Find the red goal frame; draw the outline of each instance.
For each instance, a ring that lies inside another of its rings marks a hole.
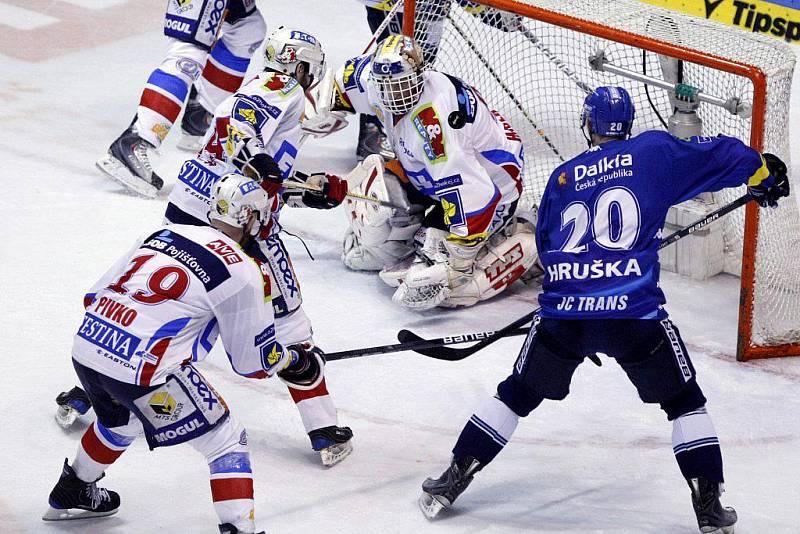
[[[750,79],[754,88],[751,129],[749,145],[760,152],[763,146],[767,91],[767,77],[765,72],[755,66],[700,52],[674,44],[612,28],[512,0],[478,0],[478,3],[572,30],[644,49],[656,53],[684,60],[704,66],[738,75]],[[759,215],[759,207],[751,201],[746,205],[739,307],[737,350],[737,361],[747,361],[753,359],[800,355],[800,342],[773,346],[756,346],[752,341],[753,290],[755,281],[755,264]],[[413,36],[416,0],[404,0],[403,31],[405,35]]]

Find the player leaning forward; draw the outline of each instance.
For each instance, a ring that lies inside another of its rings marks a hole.
[[[259,184],[238,174],[227,174],[213,187],[210,226],[170,225],[157,229],[139,241],[95,284],[85,298],[86,312],[73,343],[73,365],[98,418],[85,432],[71,466],[66,459],[60,479],[51,493],[45,520],[59,520],[115,514],[120,504],[119,494],[96,486],[96,482],[142,431],[150,448],[187,443],[206,456],[210,472],[212,497],[223,533],[254,532],[253,487],[246,432],[211,385],[193,365],[207,356],[217,337],[221,337],[234,372],[249,378],[267,378],[277,374],[287,381],[309,386],[321,378],[321,360],[298,344],[284,348],[276,339],[269,278],[264,268],[244,254],[241,247],[268,221],[271,200]]]
[[[666,299],[658,285],[659,267],[657,251],[668,208],[702,193],[745,184],[761,206],[773,206],[790,191],[785,166],[776,156],[758,153],[732,137],[678,139],[665,132],[649,131],[628,140],[634,116],[633,105],[625,89],[602,86],[586,98],[581,124],[589,133],[591,149],[554,169],[540,203],[536,237],[545,274],[538,315],[509,377],[498,385],[497,394],[481,404],[467,423],[454,446],[451,466],[437,479],[426,479],[419,504],[429,519],[454,502],[479,470],[494,459],[511,437],[520,417],[525,417],[545,399],[562,400],[568,395],[572,374],[585,357],[598,351],[616,359],[645,403],[658,403],[673,423],[673,448],[679,468],[688,482],[700,532],[732,533],[737,517],[734,510],[720,505],[723,477],[721,450],[695,372],[678,330],[662,306]]]
[[[391,259],[398,246],[395,236],[414,229],[393,226],[388,232],[371,220],[377,211],[366,208],[354,212],[351,222],[352,231],[345,241],[344,260],[349,267],[359,269],[390,267],[381,274],[385,281],[387,271],[396,271],[399,286],[392,300],[406,306],[425,309],[440,305],[470,305],[498,294],[533,265],[536,260],[532,224],[525,222],[517,206],[522,191],[523,145],[518,135],[500,114],[491,110],[475,89],[457,78],[425,67],[422,50],[412,38],[394,34],[380,43],[373,56],[362,56],[348,61],[339,73],[335,89],[337,100],[354,111],[376,114],[381,120],[401,167],[406,189],[387,186],[388,191],[398,191],[403,198],[389,198],[401,204],[411,200],[431,207],[421,224],[427,230],[420,262],[398,268],[382,263]],[[369,180],[362,188],[373,186]],[[394,218],[385,224],[395,224]]]

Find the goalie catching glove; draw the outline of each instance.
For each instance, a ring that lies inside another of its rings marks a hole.
[[[781,159],[774,155],[769,153],[764,153],[763,158],[769,175],[758,183],[753,185],[748,185],[748,191],[755,201],[762,207],[777,207],[777,203],[780,198],[789,196],[790,188],[787,166]]]
[[[308,343],[290,345],[287,349],[290,353],[292,358],[289,364],[282,370],[277,373],[278,377],[280,378],[292,388],[302,390],[309,390],[313,389],[320,384],[324,376],[324,371],[325,361],[323,352],[318,348]]]

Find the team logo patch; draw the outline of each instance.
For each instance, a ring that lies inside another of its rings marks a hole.
[[[559,175],[557,181],[558,185],[560,186],[564,186],[568,183],[568,179],[566,171],[562,171]]]
[[[151,131],[156,134],[156,135],[160,141],[163,141],[169,132],[171,125],[168,123],[157,123],[151,127]]]
[[[465,220],[459,190],[450,190],[441,194],[440,199],[444,213],[444,223],[448,226],[461,226],[465,224]]]
[[[427,104],[417,111],[412,118],[412,122],[423,141],[423,148],[429,161],[435,164],[447,160],[444,134],[439,117],[431,104]]]
[[[167,416],[172,415],[176,407],[176,402],[174,398],[165,391],[159,391],[152,396],[149,400],[148,403],[155,413],[159,415],[165,415]]]
[[[346,89],[352,89],[355,84],[354,81],[353,75],[355,72],[355,62],[353,59],[349,59],[345,64],[343,75],[343,83]]]
[[[295,79],[286,75],[278,74],[274,74],[268,78],[262,86],[262,88],[267,91],[276,91],[283,96],[287,96],[296,90],[299,84]]]

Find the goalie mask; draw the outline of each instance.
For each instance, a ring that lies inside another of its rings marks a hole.
[[[280,27],[268,37],[265,49],[265,68],[274,70],[295,78],[297,66],[301,63],[306,63],[311,80],[310,84],[322,77],[325,67],[325,55],[320,42],[312,35],[301,31]]]
[[[419,45],[411,37],[400,35],[392,35],[379,43],[372,59],[370,74],[370,80],[373,84],[381,105],[385,111],[395,115],[401,115],[406,113],[414,107],[420,99],[424,86],[423,74],[424,66],[423,54]]]
[[[270,199],[266,192],[256,181],[236,173],[227,173],[212,186],[211,197],[211,209],[208,214],[209,221],[217,220],[238,228],[246,228],[251,215],[255,215],[256,222],[250,230],[250,235],[256,236],[263,225],[268,222],[270,215]]]

